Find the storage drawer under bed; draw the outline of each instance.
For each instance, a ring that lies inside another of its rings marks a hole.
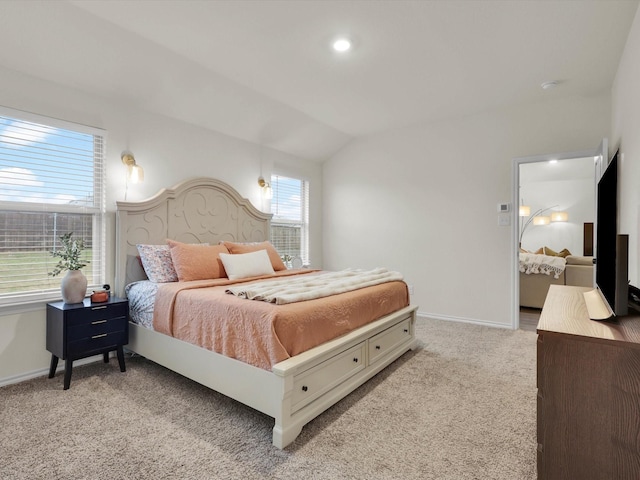
[[[368,341],[369,365],[380,359],[384,358],[386,354],[405,341],[411,336],[411,319],[410,317],[370,338]]]
[[[365,368],[365,349],[366,342],[361,342],[353,347],[302,373],[296,376],[294,383],[292,401],[292,413],[300,409],[347,379],[357,372]]]

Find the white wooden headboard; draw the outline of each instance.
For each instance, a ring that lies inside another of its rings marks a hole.
[[[182,182],[171,188],[161,190],[158,194],[146,200],[138,202],[117,202],[116,223],[116,249],[115,294],[123,296],[125,284],[146,278],[137,258],[136,244],[165,244],[168,238],[187,243],[205,243],[216,244],[223,240],[243,242],[257,242],[269,239],[271,214],[261,212],[229,185],[221,181],[210,178],[194,178]]]

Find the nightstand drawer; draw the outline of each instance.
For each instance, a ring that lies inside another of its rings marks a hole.
[[[75,341],[69,341],[67,349],[67,353],[69,357],[74,358],[79,355],[83,357],[88,356],[95,352],[99,353],[109,347],[115,347],[119,345],[124,345],[128,343],[128,336],[126,331],[119,331],[118,332],[106,333],[93,335],[92,337],[85,338]]]
[[[122,316],[117,318],[104,318],[92,320],[90,323],[84,323],[70,326],[67,331],[67,341],[71,342],[85,338],[89,338],[98,335],[125,331],[127,326],[126,324],[127,320],[127,316]]]
[[[92,304],[86,308],[82,308],[66,311],[66,317],[67,326],[70,327],[83,324],[91,324],[92,322],[119,317],[127,317],[128,311],[128,303],[118,303],[116,304]]]

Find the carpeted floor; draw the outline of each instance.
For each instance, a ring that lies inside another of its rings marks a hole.
[[[419,319],[416,331],[422,347],[408,353],[363,386],[305,426],[297,441],[282,451],[271,446],[272,419],[141,358],[127,358],[127,373],[120,372],[115,361],[107,365],[101,362],[74,368],[70,390],[63,391],[61,374],[50,380],[44,377],[0,389],[0,477],[4,479],[335,479],[483,479],[528,480],[536,477],[535,409],[536,405],[535,370],[536,335],[532,332],[503,330],[467,324]]]

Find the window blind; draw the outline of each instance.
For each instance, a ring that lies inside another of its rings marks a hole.
[[[102,130],[2,108],[0,112],[0,305],[55,298],[60,296],[59,286],[64,273],[56,277],[49,275],[59,260],[50,254],[60,246],[60,236],[69,232],[86,243],[83,258],[87,264],[82,270],[91,286],[104,284],[105,212],[104,163],[105,138]]]
[[[309,185],[307,181],[278,175],[271,175],[271,184],[273,194],[271,205],[271,212],[273,216],[271,222],[271,240],[274,246],[281,256],[287,255],[292,258],[300,258],[305,266],[309,264],[308,240],[309,232]]]

